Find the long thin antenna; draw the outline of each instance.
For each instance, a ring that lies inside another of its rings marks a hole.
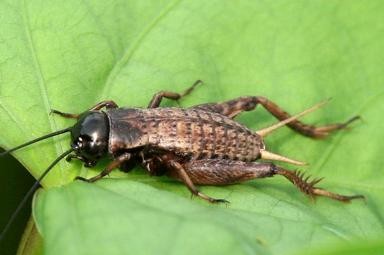
[[[0,242],[2,240],[12,224],[18,214],[25,204],[28,199],[35,191],[39,186],[41,181],[48,173],[58,162],[69,154],[74,150],[72,148],[66,151],[53,161],[51,164],[43,173],[29,190],[26,194],[23,199],[19,204],[17,208],[12,215],[0,235]]]
[[[71,127],[65,129],[57,131],[54,132],[43,136],[32,140],[30,141],[15,147],[4,152],[0,153],[0,156],[5,156],[3,155],[9,154],[9,153],[24,147],[29,145],[40,141],[50,137],[62,134],[68,132],[73,128]]]

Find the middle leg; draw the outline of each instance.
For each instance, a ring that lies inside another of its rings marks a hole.
[[[161,91],[155,94],[151,100],[148,106],[148,108],[155,108],[159,107],[161,102],[163,98],[166,98],[174,100],[178,100],[187,95],[191,93],[196,86],[202,82],[201,80],[197,80],[192,86],[187,89],[182,93],[181,94],[179,93],[167,91]]]
[[[182,165],[176,161],[172,159],[167,159],[166,165],[168,166],[169,172],[168,170],[168,175],[177,179],[181,181],[185,184],[192,194],[197,196],[211,203],[228,203],[228,201],[224,199],[219,199],[213,198],[205,194],[198,190]]]

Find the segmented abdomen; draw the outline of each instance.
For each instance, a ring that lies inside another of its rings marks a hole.
[[[195,109],[166,108],[146,109],[127,109],[121,108],[108,111],[108,115],[110,119],[111,132],[110,143],[110,150],[125,149],[130,149],[143,146],[161,149],[167,151],[171,151],[179,155],[183,155],[198,159],[201,158],[226,158],[247,161],[251,161],[259,158],[259,150],[262,145],[260,137],[256,134],[244,126],[222,115]]]

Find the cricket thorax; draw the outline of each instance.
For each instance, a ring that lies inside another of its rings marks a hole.
[[[194,109],[166,108],[157,108],[155,109],[114,109],[107,112],[110,120],[111,131],[110,136],[110,153],[113,154],[118,151],[146,147],[157,148],[171,152],[173,152],[178,155],[187,156],[194,158],[223,158],[244,160],[249,161],[257,159],[260,154],[259,150],[263,145],[260,137],[249,129],[242,125],[220,114]],[[118,134],[113,132],[113,130],[119,130]]]

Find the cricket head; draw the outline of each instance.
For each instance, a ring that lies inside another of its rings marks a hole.
[[[48,138],[65,133],[70,132],[71,136],[71,148],[57,158],[61,159],[65,156],[69,155],[66,159],[77,158],[84,162],[87,167],[96,165],[97,161],[108,153],[109,131],[109,123],[108,118],[104,112],[86,111],[77,118],[78,119],[74,126],[59,130],[32,140],[15,147],[0,154],[2,156],[25,147]]]
[[[82,114],[81,114],[76,124],[70,129],[71,135],[71,146],[74,152],[78,159],[82,160],[86,166],[92,166],[96,164],[98,160],[104,156],[108,153],[109,131],[109,123],[108,118],[105,113],[101,112],[92,111],[88,111]]]
[[[74,157],[79,159],[84,162],[86,166],[93,166],[102,157],[108,153],[109,122],[107,116],[102,112],[87,111],[80,115],[75,125],[64,129],[53,132],[24,143],[8,150],[0,154],[0,157],[30,145],[49,138],[69,132],[71,133],[71,148],[59,155],[47,168],[36,181],[27,193],[24,198],[20,203],[3,230],[0,234],[0,241],[2,240],[13,222],[27,200],[39,186],[42,180],[58,162],[65,158],[68,160]]]

